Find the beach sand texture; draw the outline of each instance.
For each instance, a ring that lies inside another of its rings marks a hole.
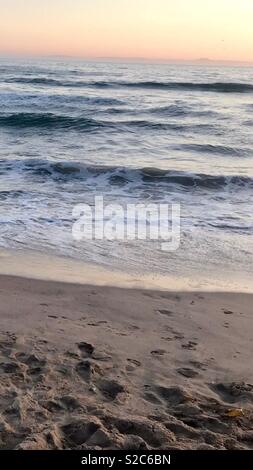
[[[25,279],[8,276],[0,276],[0,307],[1,323],[0,346],[0,449],[244,449],[253,448],[252,415],[253,403],[252,334],[253,323],[252,310],[252,295],[248,294],[190,292],[186,293],[145,290],[123,289],[113,287],[91,286]]]

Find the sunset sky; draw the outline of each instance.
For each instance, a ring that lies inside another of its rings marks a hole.
[[[0,0],[0,54],[60,54],[87,57],[115,57],[165,59],[192,59],[207,58],[215,60],[230,60],[253,61],[253,0]]]

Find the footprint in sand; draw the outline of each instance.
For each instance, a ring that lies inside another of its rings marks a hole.
[[[194,378],[198,376],[200,374],[192,369],[188,368],[179,368],[181,369],[177,369],[177,372],[181,375],[187,378]]]
[[[38,357],[37,355],[33,354],[28,354],[21,352],[17,354],[16,355],[17,359],[21,362],[29,366],[35,367],[44,367],[46,364],[46,359]]]
[[[112,356],[106,353],[102,352],[97,352],[92,355],[93,359],[99,361],[104,362],[108,362],[112,360]]]
[[[162,400],[160,400],[158,396],[154,393],[150,391],[147,391],[144,395],[145,400],[146,400],[151,403],[158,405],[162,405]]]
[[[174,339],[179,340],[180,340],[184,339],[184,335],[180,333],[175,333],[174,335]]]
[[[140,327],[139,327],[135,325],[129,325],[128,329],[131,331],[135,331],[140,330]]]
[[[71,395],[65,395],[59,398],[59,399],[62,404],[67,411],[74,411],[78,409],[81,409],[82,407],[81,403],[73,396]]]
[[[65,355],[69,357],[74,359],[78,359],[80,358],[79,354],[76,353],[72,351],[67,350],[65,353]]]
[[[48,341],[47,340],[42,338],[41,339],[37,339],[36,337],[37,344],[44,344],[44,345],[48,344]]]
[[[79,376],[86,381],[89,382],[91,378],[97,374],[98,375],[102,375],[102,373],[101,369],[97,364],[93,363],[92,363],[87,360],[88,361],[83,361],[78,363],[76,367],[76,370]]]
[[[160,349],[156,350],[151,351],[151,355],[155,357],[164,356],[162,355],[166,354],[166,350]]]
[[[93,353],[95,349],[94,346],[88,343],[84,342],[81,342],[77,344],[77,345],[83,356],[91,356]]]
[[[137,368],[141,366],[141,362],[138,362],[140,361],[133,359],[129,358],[127,359],[128,365],[126,367],[126,371],[129,372],[134,372],[136,369]]]
[[[173,312],[169,311],[171,310],[162,309],[160,310],[158,310],[156,311],[162,315],[169,316],[173,316]]]
[[[105,321],[98,321],[96,322],[91,322],[87,324],[89,326],[98,327],[104,324],[106,324],[109,322]]]
[[[181,387],[177,386],[171,387],[160,386],[156,386],[156,391],[159,397],[163,399],[168,405],[173,406],[179,405],[193,400],[193,397],[185,390]]]
[[[10,338],[11,339],[5,340],[0,340],[0,350],[3,355],[8,357],[11,353],[14,345],[15,345],[16,341],[16,338],[15,340]]]
[[[87,418],[83,419],[72,419],[68,424],[64,424],[61,428],[61,431],[65,438],[69,447],[79,446],[85,444],[96,432],[99,428],[99,423],[94,419],[92,422],[92,418]]]
[[[197,369],[205,371],[207,370],[207,364],[199,362],[200,361],[190,361],[190,364]]]
[[[181,332],[174,330],[175,329],[169,326],[165,325],[163,326],[164,330],[165,330],[169,332],[174,335],[173,338],[173,339],[180,340],[184,339],[184,335]]]
[[[129,449],[140,450],[144,451],[150,447],[152,448],[163,448],[173,443],[174,437],[171,432],[164,427],[161,423],[142,417],[131,418],[130,416],[124,417],[120,417],[108,416],[107,420],[111,427],[116,428],[118,432],[122,437],[125,436],[124,447],[122,448]]]
[[[2,373],[11,374],[16,374],[20,372],[21,371],[20,367],[17,363],[13,362],[1,362],[0,365],[0,370]]]
[[[189,341],[188,343],[182,344],[182,348],[185,349],[192,350],[196,350],[196,346],[199,344],[197,342]]]
[[[103,396],[110,401],[114,401],[120,394],[126,393],[126,388],[120,383],[115,380],[102,380],[98,386],[98,387]]]
[[[39,379],[43,377],[44,372],[47,365],[47,361],[45,358],[41,358],[34,354],[27,354],[22,352],[15,354],[15,356],[18,362],[27,367],[27,372],[26,372],[28,376]],[[15,367],[19,367],[17,363]]]
[[[242,400],[245,400],[253,403],[253,385],[242,382],[233,382],[231,383],[226,383],[210,384],[210,388],[213,390],[224,400],[231,403],[235,403]]]
[[[127,361],[132,365],[137,366],[135,367],[139,367],[141,366],[141,362],[135,359],[127,358]]]

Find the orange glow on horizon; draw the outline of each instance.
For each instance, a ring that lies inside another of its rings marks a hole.
[[[68,55],[82,57],[113,57],[192,60],[204,57],[215,60],[253,61],[253,35],[252,30],[253,0],[176,0],[108,0],[43,0],[34,2],[33,0],[0,0],[1,15],[0,20],[0,53],[48,55]]]

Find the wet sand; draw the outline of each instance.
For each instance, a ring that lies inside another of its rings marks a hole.
[[[175,292],[76,284],[28,279],[4,275],[0,277],[0,449],[244,449],[253,448],[252,416],[253,404],[253,369],[252,365],[253,339],[252,295],[236,293]]]

